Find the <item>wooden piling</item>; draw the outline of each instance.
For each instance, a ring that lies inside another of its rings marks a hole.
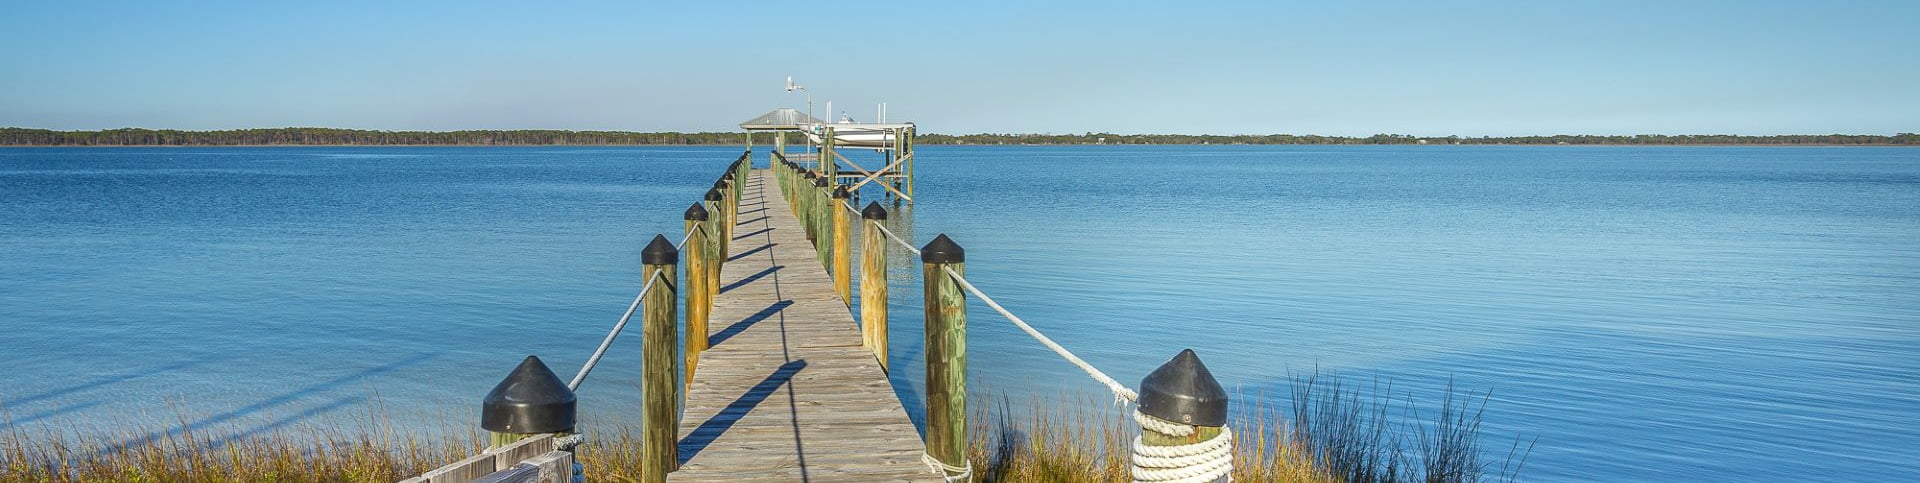
[[[709,291],[715,274],[711,269],[710,250],[704,249],[710,244],[708,227],[710,214],[703,203],[693,203],[684,214],[685,228],[688,238],[686,248],[687,256],[685,304],[687,310],[683,390],[694,380],[699,356],[707,347],[707,338],[713,292]]]
[[[966,311],[964,294],[959,286],[943,269],[950,268],[957,274],[964,275],[964,250],[943,233],[922,248],[924,298],[927,421],[926,426],[926,445],[928,454],[948,466],[967,467],[966,453],[968,441],[966,415]]]
[[[804,231],[809,241],[818,244],[817,230],[814,204],[817,204],[813,195],[816,183],[820,181],[819,177],[809,170],[805,175],[805,179],[797,184],[795,196],[799,199],[799,205],[796,210]]]
[[[790,163],[784,167],[786,174],[782,188],[782,193],[787,203],[788,207],[790,213],[797,209],[797,201],[794,196],[794,192],[795,178],[801,174]]]
[[[851,305],[851,245],[850,241],[851,229],[851,209],[849,205],[850,193],[845,186],[835,186],[830,204],[832,230],[831,267],[836,292],[845,304]]]
[[[863,345],[871,350],[883,370],[890,372],[888,361],[888,331],[887,240],[880,230],[887,217],[887,211],[876,202],[870,202],[862,211],[862,243],[861,310],[860,319]]]
[[[720,236],[710,236],[719,232],[719,227],[727,221],[718,219],[711,219],[703,224],[708,228],[707,244],[699,245],[698,249],[705,252],[707,262],[704,269],[707,273],[701,278],[706,284],[707,297],[705,301],[711,306],[712,302],[720,293],[720,279],[722,264],[717,261],[726,258],[726,252]],[[702,204],[712,213],[720,211],[719,201],[703,201]],[[689,273],[693,270],[689,267]]]
[[[1145,446],[1180,446],[1196,444],[1213,439],[1221,434],[1227,421],[1229,396],[1192,349],[1186,349],[1153,371],[1140,382],[1137,408],[1141,415],[1170,425],[1191,426],[1193,433],[1183,436],[1163,433],[1143,426],[1138,444]],[[1204,481],[1226,482],[1231,469],[1229,465],[1212,470],[1213,478]],[[1187,466],[1187,470],[1196,470],[1206,467],[1204,463],[1195,462]],[[1192,476],[1204,478],[1208,473],[1199,473]]]
[[[829,189],[830,181],[825,175],[814,179],[813,185],[809,193],[811,201],[809,216],[812,221],[812,226],[816,236],[815,240],[816,258],[821,265],[831,273],[832,228],[829,226],[832,220],[831,207],[832,202]]]
[[[914,198],[914,165],[916,160],[913,156],[914,138],[917,134],[917,127],[908,127],[906,130],[906,135],[900,138],[901,148],[907,157],[903,170],[904,176],[902,177],[905,183],[904,194],[909,198]]]
[[[703,199],[706,208],[712,216],[709,224],[710,234],[718,234],[720,227],[728,222],[724,217],[723,204],[726,196],[722,191],[725,182],[716,181],[715,186],[706,192]],[[715,235],[709,238],[715,250],[720,253],[724,253],[728,242],[722,237]]]
[[[835,139],[836,135],[834,127],[830,124],[823,126],[824,132],[821,137],[820,149],[816,162],[819,169],[831,182],[837,182],[837,161],[835,157],[836,144]]]
[[[643,440],[641,481],[648,483],[665,482],[667,473],[677,468],[676,433],[679,423],[681,392],[678,347],[676,268],[678,261],[678,250],[663,236],[658,236],[642,251],[643,271],[646,279],[655,285],[645,294],[643,318],[643,360],[642,410]]]
[[[800,184],[812,182],[796,165],[790,166],[789,178],[784,191],[789,207],[789,212],[794,213],[801,223],[804,233],[805,219],[801,214],[802,200],[798,189]]]
[[[730,254],[730,243],[738,223],[738,207],[743,196],[746,185],[746,173],[742,172],[740,168],[736,168],[731,174],[729,181],[730,190],[725,212],[728,221],[722,228],[723,235],[727,241],[727,249],[722,252],[722,262],[728,261],[725,255]],[[739,163],[744,167],[746,163]]]

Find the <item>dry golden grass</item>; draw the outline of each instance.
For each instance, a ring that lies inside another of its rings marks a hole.
[[[430,440],[401,435],[384,416],[373,416],[357,428],[293,427],[258,433],[241,432],[238,428],[198,428],[182,425],[171,431],[70,431],[30,434],[18,427],[0,432],[0,481],[57,482],[245,482],[397,481],[480,452],[489,438],[476,427],[447,423],[464,429],[434,433],[460,436]],[[1413,424],[1386,424],[1381,408],[1336,385],[1308,380],[1296,384],[1294,413],[1263,407],[1245,408],[1231,425],[1235,435],[1235,480],[1254,482],[1418,481],[1447,482],[1482,480],[1477,455],[1478,410],[1450,397],[1433,433],[1422,432]],[[1137,429],[1126,410],[1106,400],[1071,398],[1065,404],[1037,398],[1017,410],[1006,399],[978,398],[973,409],[970,456],[976,468],[974,481],[1043,482],[1103,482],[1128,480],[1128,457]],[[639,481],[641,445],[637,423],[586,424],[587,441],[576,452],[589,481]],[[1404,440],[1419,444],[1425,473],[1397,449]],[[1303,413],[1322,427],[1305,428],[1292,425]],[[1500,479],[1513,480],[1513,474],[1503,470]],[[1326,429],[1329,417],[1342,424]],[[1358,469],[1352,461],[1367,461]],[[1509,454],[1508,465],[1519,463]]]
[[[1128,455],[1139,428],[1131,421],[1129,409],[1118,408],[1109,401],[1082,399],[1069,404],[1052,404],[1043,400],[1032,401],[1028,407],[1045,409],[1015,410],[1003,399],[998,408],[976,408],[971,423],[971,459],[977,464],[975,481],[1044,482],[1100,482],[1129,481]],[[1261,416],[1233,421],[1235,458],[1233,478],[1237,481],[1296,483],[1330,483],[1338,480],[1316,468],[1303,445],[1293,439],[1294,432],[1278,414],[1259,408],[1249,413]]]
[[[30,436],[19,430],[0,433],[0,481],[65,482],[281,482],[396,481],[483,450],[487,438],[476,430],[456,441],[427,441],[397,436],[389,429],[362,434],[339,429],[298,428],[251,436],[190,428],[180,431],[152,433],[144,431],[109,432],[78,436]],[[1038,411],[1017,419],[975,418],[973,453],[980,471],[975,481],[1126,481],[1126,452],[1137,429],[1117,415],[1081,407]],[[1236,479],[1242,481],[1331,482],[1294,457],[1298,452],[1273,443],[1286,440],[1284,426],[1260,422],[1237,426]],[[591,481],[637,481],[640,468],[640,428],[632,424],[588,429],[589,440],[577,451]]]

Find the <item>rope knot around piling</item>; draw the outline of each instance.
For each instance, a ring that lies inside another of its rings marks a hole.
[[[965,466],[955,466],[946,464],[928,453],[923,453],[921,459],[928,467],[931,472],[941,476],[943,480],[950,483],[971,481],[973,470],[970,459],[964,462]]]
[[[1208,439],[1187,445],[1151,446],[1145,444],[1144,435],[1135,437],[1133,445],[1131,476],[1137,482],[1194,483],[1231,480],[1232,464],[1232,431],[1222,426],[1219,433]],[[1134,419],[1144,430],[1171,437],[1187,437],[1196,433],[1197,427],[1159,419],[1135,410]]]

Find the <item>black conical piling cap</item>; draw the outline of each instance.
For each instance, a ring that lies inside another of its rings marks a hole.
[[[818,177],[815,172],[809,171],[805,171],[804,177],[807,179],[814,179]]]
[[[832,198],[837,199],[847,199],[851,197],[851,193],[844,184],[839,186],[836,186],[832,193]]]
[[[658,235],[643,249],[641,256],[643,264],[655,265],[677,264],[678,251],[670,241],[662,235]]]
[[[829,185],[829,180],[825,176],[822,176],[814,178],[814,186],[823,188]]]
[[[536,356],[529,356],[488,393],[483,402],[481,428],[492,432],[522,434],[559,432],[575,428],[577,399],[573,391]]]
[[[712,189],[725,189],[728,184],[727,179],[724,177],[714,182]]]
[[[922,263],[963,263],[965,259],[964,249],[943,233],[937,236],[922,248]]]
[[[1140,412],[1161,419],[1194,426],[1225,426],[1227,415],[1228,395],[1191,348],[1186,349],[1145,377],[1141,382],[1138,406]]]
[[[715,188],[709,190],[705,193],[704,198],[707,201],[720,201],[725,197],[719,189]]]
[[[886,210],[880,206],[877,202],[870,202],[861,212],[863,219],[876,220],[882,220],[886,219],[888,214]]]
[[[689,208],[684,213],[684,220],[689,221],[707,221],[709,216],[708,212],[704,207],[702,203],[696,202],[691,204]]]

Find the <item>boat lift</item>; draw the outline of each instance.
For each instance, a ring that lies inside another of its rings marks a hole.
[[[757,132],[774,132],[774,153],[827,177],[832,182],[855,191],[870,183],[883,187],[889,197],[913,203],[913,180],[915,124],[911,123],[859,123],[846,120],[839,122],[827,122],[790,108],[780,108],[741,123],[740,127],[747,131],[748,148],[752,146],[753,134]],[[872,171],[839,153],[842,149],[872,149],[883,155],[880,169]],[[787,132],[800,132],[807,141],[804,152],[787,154]]]

